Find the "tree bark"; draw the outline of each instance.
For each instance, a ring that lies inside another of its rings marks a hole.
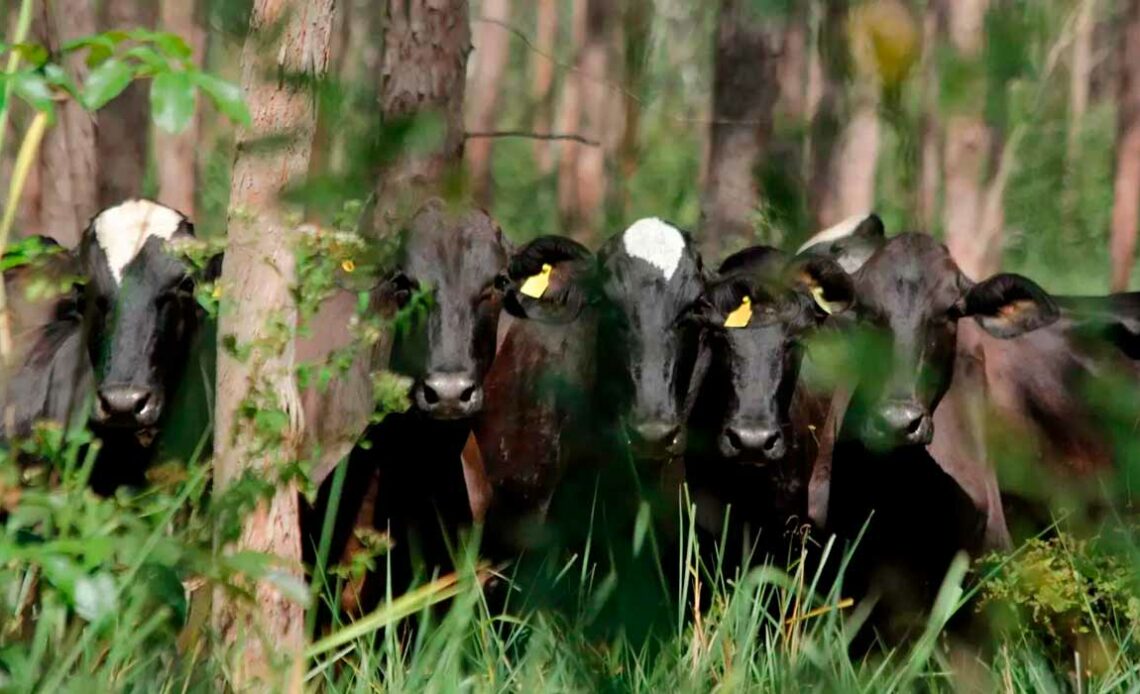
[[[89,219],[98,211],[95,121],[93,115],[88,113],[73,99],[57,105],[55,126],[48,129],[41,146],[41,221],[44,230],[65,246],[74,247]],[[93,4],[84,0],[58,0],[41,3],[36,28],[51,53],[58,53],[66,41],[96,32]],[[85,83],[88,71],[83,54],[75,53],[64,59],[64,68],[76,83]]]
[[[581,71],[581,63],[586,33],[588,0],[573,0],[571,31],[571,43],[575,54],[574,70],[565,75],[561,91],[557,122],[557,131],[567,133],[580,133],[583,78]],[[564,232],[572,232],[580,228],[577,187],[578,159],[584,146],[579,143],[565,140],[560,142],[557,172],[557,200],[561,226]]]
[[[953,257],[966,275],[975,279],[989,275],[1000,266],[1003,217],[1001,206],[1002,190],[994,188],[995,183],[1004,188],[1004,180],[998,175],[987,181],[991,152],[996,151],[996,135],[986,121],[980,104],[961,105],[946,121],[943,160],[946,204],[942,215],[946,242]],[[962,60],[980,60],[984,35],[984,23],[990,0],[957,0],[947,4],[948,35],[953,49]]]
[[[1117,155],[1112,222],[1111,251],[1111,287],[1114,292],[1127,289],[1134,259],[1137,235],[1137,225],[1140,220],[1140,0],[1128,0],[1123,30],[1120,35],[1120,61],[1118,91],[1118,110]]]
[[[920,167],[916,206],[916,217],[923,230],[933,234],[938,218],[938,199],[941,180],[941,124],[939,120],[939,73],[937,67],[938,50],[942,36],[941,0],[928,0],[923,20],[922,89],[922,99]]]
[[[112,206],[126,199],[140,197],[142,193],[149,151],[150,116],[148,82],[134,81],[118,96],[99,111],[96,130],[98,173],[98,198],[100,207]],[[141,0],[105,0],[100,9],[99,23],[102,30],[118,29],[153,28],[156,20],[156,7],[152,2]]]
[[[510,35],[504,27],[491,21],[476,21],[474,28],[474,67],[471,80],[471,97],[469,101],[469,117],[467,130],[473,132],[488,132],[496,129],[498,107],[501,84],[509,55]],[[466,145],[466,156],[473,198],[476,203],[484,207],[490,206],[492,188],[491,163],[494,138],[476,138]],[[482,5],[482,19],[508,22],[510,13],[510,0],[485,0]]]
[[[700,237],[702,250],[710,261],[751,243],[754,235],[752,219],[761,202],[755,174],[771,135],[773,109],[778,93],[776,74],[780,28],[766,25],[753,15],[748,3],[740,0],[721,0],[715,36],[715,59],[709,157],[701,203]]]
[[[613,30],[614,13],[610,0],[588,0],[584,42],[579,62],[580,98],[580,134],[596,142],[609,144],[611,101],[612,96],[608,82],[610,67],[610,37]],[[592,247],[598,235],[607,188],[606,146],[582,146],[578,151],[575,189],[576,195],[576,211],[574,215],[578,222],[578,228],[572,233],[578,241]]]
[[[294,371],[293,335],[288,333],[296,321],[296,308],[291,291],[294,282],[293,233],[277,195],[284,185],[307,173],[316,118],[314,94],[276,76],[287,72],[321,78],[327,70],[335,0],[255,0],[241,62],[241,84],[253,118],[250,127],[239,129],[230,200],[227,247],[221,283],[228,306],[220,313],[214,483],[219,493],[247,473],[277,486],[273,499],[263,500],[243,522],[237,549],[264,552],[277,558],[281,570],[302,581],[298,496],[295,482],[279,479],[284,465],[295,460],[303,426]],[[257,683],[280,690],[285,687],[275,674],[290,671],[297,678],[303,641],[303,607],[287,599],[278,589],[264,581],[255,587],[256,610],[220,594],[215,602],[214,625],[226,643],[236,646],[241,660],[233,664],[238,691]],[[280,440],[266,446],[265,431],[257,431],[250,415],[243,414],[251,405],[260,412],[274,409],[285,412],[287,422]],[[287,132],[288,141],[273,149],[250,147],[256,140]],[[279,668],[270,658],[280,656],[290,659],[292,668]],[[251,350],[247,357],[239,359],[228,344]],[[299,686],[299,679],[289,679],[288,686]]]
[[[379,98],[382,123],[390,124],[413,118],[439,118],[443,127],[439,147],[405,153],[378,174],[374,232],[384,235],[403,219],[409,218],[426,197],[439,194],[446,177],[460,175],[465,135],[463,116],[467,59],[471,46],[467,0],[407,0],[387,3]]]
[[[553,111],[552,92],[555,62],[551,59],[555,48],[558,28],[558,9],[555,0],[537,0],[535,50],[531,52],[532,60],[532,74],[531,91],[534,104],[534,114],[531,131],[542,133],[550,132]],[[540,173],[545,175],[552,173],[554,166],[554,150],[551,141],[543,140],[535,140],[533,144],[534,156]]]
[[[158,201],[178,210],[193,219],[196,207],[197,175],[197,152],[200,145],[200,130],[201,110],[200,107],[186,130],[178,134],[171,134],[155,128],[155,154],[158,184]],[[163,30],[179,35],[187,42],[193,51],[193,61],[200,66],[204,63],[206,35],[197,15],[199,3],[195,0],[162,0],[160,7],[160,22]]]
[[[636,96],[642,94],[650,44],[653,5],[647,0],[627,0],[623,7],[622,25],[624,36],[624,83],[629,93],[622,95],[622,129],[617,151],[618,169],[621,178],[613,184],[613,193],[616,198],[614,208],[619,219],[628,219],[632,211],[630,207],[629,183],[636,174],[640,159],[640,132],[642,104]]]

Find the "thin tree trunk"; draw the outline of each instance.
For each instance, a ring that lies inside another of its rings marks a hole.
[[[501,84],[509,56],[510,34],[504,27],[491,21],[475,21],[473,34],[475,66],[472,72],[469,105],[468,132],[486,132],[494,130],[496,125]],[[492,188],[491,167],[494,138],[476,138],[466,145],[466,157],[473,199],[482,206],[489,208]],[[483,0],[481,19],[508,22],[510,17],[510,0]]]
[[[1113,291],[1122,291],[1128,288],[1136,248],[1137,226],[1140,221],[1140,0],[1128,0],[1124,26],[1120,36],[1120,66],[1119,70],[1117,155],[1112,223],[1111,254],[1111,287]]]
[[[948,248],[963,272],[972,279],[986,276],[1000,266],[1002,219],[1000,202],[1001,190],[986,189],[991,152],[1000,150],[995,144],[995,134],[985,120],[981,105],[966,105],[946,120],[943,162],[946,205],[943,212],[944,231]],[[990,0],[956,0],[947,5],[948,36],[955,51],[964,60],[974,60],[980,58],[984,36],[984,22]],[[1004,186],[1004,181],[995,176],[992,182]]]
[[[283,186],[307,173],[316,118],[314,94],[276,76],[283,73],[304,73],[320,79],[328,66],[335,0],[294,1],[284,0],[256,0],[251,13],[250,30],[241,58],[241,82],[252,116],[252,125],[239,131],[231,190],[227,251],[221,281],[229,306],[220,314],[214,482],[219,493],[248,473],[279,486],[272,499],[262,501],[243,522],[237,549],[264,552],[278,558],[280,570],[302,581],[298,496],[295,482],[279,483],[286,464],[294,461],[303,428],[294,369],[293,335],[282,335],[280,327],[296,324],[296,308],[291,291],[294,281],[293,232],[277,197]],[[264,581],[255,587],[256,609],[220,594],[215,602],[214,626],[227,644],[236,645],[235,688],[240,691],[260,681],[260,687],[299,689],[300,650],[304,642],[302,606],[291,601],[275,587]],[[264,430],[259,431],[247,412],[250,402],[257,411],[282,411],[288,421],[278,439],[266,444]],[[288,132],[289,141],[273,149],[250,148],[251,141]],[[229,344],[251,350],[247,358],[238,358]],[[278,46],[264,45],[282,27]],[[287,661],[287,668],[271,661],[279,656]],[[288,672],[284,683],[278,675]]]
[[[96,132],[98,164],[98,198],[100,207],[110,206],[127,199],[141,196],[147,167],[150,116],[148,82],[135,81],[99,112]],[[112,29],[125,30],[154,27],[156,19],[156,8],[152,1],[141,0],[105,0],[100,9],[99,23],[103,31]],[[182,4],[193,4],[186,0]]]
[[[777,63],[777,77],[779,85],[779,95],[775,110],[779,117],[796,124],[807,122],[810,118],[808,111],[808,74],[810,58],[810,47],[807,3],[797,3],[786,23],[781,42],[781,49]]]
[[[575,70],[564,76],[557,120],[558,132],[573,133],[580,132],[583,79],[581,72],[581,62],[586,33],[588,0],[573,0],[571,41],[575,54]],[[580,227],[577,187],[578,159],[583,148],[580,143],[565,140],[560,142],[558,165],[557,201],[561,225],[565,232],[572,232]]]
[[[610,38],[613,28],[614,11],[609,0],[587,0],[587,10],[585,40],[580,58],[580,103],[581,107],[580,134],[604,145],[595,147],[582,147],[578,152],[575,190],[577,195],[575,216],[579,221],[579,226],[574,235],[580,241],[589,246],[593,245],[601,221],[607,186],[606,154],[608,145],[612,142],[609,119],[612,95],[608,82],[610,67]]]
[[[159,202],[179,210],[193,219],[196,207],[197,176],[197,153],[200,147],[200,132],[201,108],[185,130],[178,134],[171,134],[155,128],[155,156],[157,172]],[[162,0],[160,7],[160,23],[163,30],[180,35],[192,49],[194,63],[201,66],[204,62],[206,35],[197,16],[199,2],[195,0]]]
[[[550,131],[552,120],[552,90],[555,64],[551,59],[556,43],[558,28],[558,8],[555,0],[537,0],[535,50],[531,52],[532,68],[532,76],[531,91],[534,104],[533,131],[543,133]],[[534,155],[539,171],[544,175],[552,172],[554,167],[554,150],[550,141],[535,140],[533,144]]]
[[[700,237],[702,249],[710,260],[749,244],[754,236],[752,220],[760,204],[760,195],[755,174],[771,135],[772,113],[778,90],[776,75],[779,27],[766,26],[753,14],[749,3],[738,0],[721,0],[715,38],[715,57],[710,148],[701,207]]]
[[[1089,100],[1092,66],[1092,49],[1095,24],[1095,0],[1077,0],[1076,15],[1071,52],[1069,83],[1069,105],[1067,123],[1064,181],[1062,196],[1063,229],[1067,230],[1076,227],[1079,198],[1079,167],[1080,141]],[[1071,233],[1062,233],[1062,241],[1072,239]]]
[[[618,167],[621,179],[612,186],[616,201],[614,207],[619,219],[628,219],[631,213],[630,204],[629,183],[636,173],[640,159],[640,132],[642,103],[635,96],[642,93],[650,42],[653,5],[647,0],[628,0],[624,6],[623,26],[624,34],[624,82],[629,93],[622,95],[622,117],[623,125],[617,151]]]
[[[933,233],[938,219],[938,199],[941,180],[941,125],[939,121],[939,73],[937,67],[938,50],[942,35],[942,27],[940,0],[928,0],[923,21],[923,50],[921,76],[922,82],[922,99],[920,168],[916,218],[923,230]]]
[[[465,133],[463,115],[467,58],[471,48],[467,0],[405,0],[387,4],[379,98],[382,122],[389,123],[424,116],[440,118],[443,126],[440,146],[431,151],[406,152],[396,161],[379,173],[374,231],[383,235],[417,209],[426,196],[439,194],[445,177],[459,175],[462,164]]]
[[[853,215],[867,213],[873,210],[875,195],[876,171],[879,152],[880,126],[877,89],[874,85],[864,83],[850,88],[855,91],[852,107],[839,134],[825,197],[820,202],[816,211],[821,229],[829,227]]]
[[[817,49],[813,55],[819,71],[818,100],[810,129],[810,172],[808,197],[815,228],[824,228],[832,224],[836,163],[839,159],[840,145],[849,110],[845,89],[851,69],[847,30],[847,0],[832,0],[824,4],[818,32]]]
[[[73,247],[90,218],[98,211],[95,120],[93,115],[88,113],[73,99],[57,105],[56,124],[45,133],[41,151],[41,206],[43,228],[64,246]],[[84,0],[58,0],[40,4],[37,30],[52,53],[57,53],[66,41],[96,32],[93,4]],[[81,53],[75,53],[64,59],[64,67],[74,81],[83,84],[89,71]]]

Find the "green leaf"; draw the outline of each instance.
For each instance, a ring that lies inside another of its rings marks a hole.
[[[79,91],[69,75],[65,72],[61,66],[53,63],[49,63],[43,67],[44,76],[49,85],[61,88],[77,98],[79,98]]]
[[[242,125],[249,125],[252,120],[239,86],[214,76],[196,71],[189,74],[192,81],[208,95],[216,107],[233,122]]]
[[[54,108],[51,90],[44,76],[37,71],[25,71],[17,74],[14,78],[14,89],[17,95],[36,109],[40,111],[50,111]]]
[[[150,96],[153,121],[162,129],[171,133],[179,133],[187,127],[194,115],[195,105],[195,86],[186,73],[167,72],[157,75],[152,82]]]
[[[128,64],[116,58],[112,58],[105,61],[91,72],[82,92],[81,100],[85,108],[90,111],[94,111],[102,107],[121,93],[133,80],[134,72]]]
[[[189,45],[182,37],[172,33],[166,32],[155,33],[152,37],[155,44],[160,47],[167,57],[185,60],[191,59],[193,52]]]
[[[20,43],[11,47],[24,61],[34,66],[38,66],[43,64],[48,61],[49,54],[47,50],[44,46],[33,43]]]
[[[143,64],[151,74],[159,74],[170,71],[169,65],[165,58],[159,53],[149,46],[134,46],[123,55],[137,60]]]

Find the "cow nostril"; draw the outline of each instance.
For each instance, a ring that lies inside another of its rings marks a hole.
[[[138,398],[134,406],[134,413],[137,415],[141,415],[145,409],[150,400],[150,394],[143,392]]]
[[[475,394],[476,390],[476,386],[470,386],[462,391],[460,395],[460,401],[463,403],[469,403],[473,398]]]
[[[782,438],[780,432],[772,432],[763,443],[763,450],[767,452],[773,451],[780,443]]]
[[[923,417],[920,416],[915,418],[907,425],[906,430],[907,435],[914,435],[918,433],[922,425],[923,421]]]
[[[424,384],[422,387],[422,391],[424,400],[427,404],[432,405],[438,404],[440,398],[438,394],[431,386]]]
[[[737,451],[740,451],[744,449],[744,445],[738,433],[732,429],[728,429],[726,432],[726,438],[731,448]]]

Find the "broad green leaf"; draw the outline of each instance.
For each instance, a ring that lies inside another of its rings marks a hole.
[[[19,72],[14,78],[14,90],[22,99],[39,111],[52,111],[53,103],[51,90],[43,74],[34,70]]]
[[[150,74],[161,74],[170,70],[170,66],[164,57],[150,46],[135,46],[126,52],[123,56],[135,59],[142,63]]]
[[[251,120],[250,114],[239,87],[227,81],[205,73],[196,71],[189,74],[194,83],[209,95],[216,107],[231,120],[240,125],[248,125]]]
[[[22,60],[34,66],[39,66],[48,61],[49,54],[47,50],[44,46],[33,43],[19,43],[10,48],[18,54],[19,54]]]
[[[61,66],[53,63],[49,63],[43,67],[44,76],[49,85],[63,89],[73,96],[79,99],[79,91],[69,75],[65,72]]]
[[[195,87],[187,74],[179,72],[167,72],[157,75],[152,82],[150,96],[153,121],[162,129],[171,133],[178,133],[185,129],[193,117],[195,106]]]
[[[169,57],[184,60],[191,59],[193,52],[189,45],[182,37],[172,33],[166,32],[155,33],[153,39],[154,43],[161,48],[164,53]]]
[[[91,72],[83,89],[81,100],[86,109],[92,111],[100,108],[120,94],[131,82],[134,76],[132,68],[126,63],[116,58],[112,58],[104,62]]]

